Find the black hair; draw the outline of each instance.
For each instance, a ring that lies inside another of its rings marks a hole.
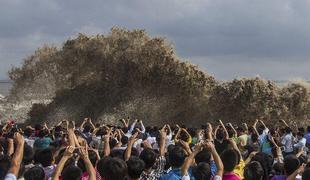
[[[297,136],[299,136],[303,137],[304,135],[304,133],[300,131],[298,133],[297,131]]]
[[[105,158],[100,160],[97,165],[97,170],[102,178],[106,180],[122,180],[126,177],[127,173],[127,164],[122,160],[118,158],[115,158],[107,157]]]
[[[141,175],[144,169],[145,165],[144,160],[143,162],[140,158],[136,157],[132,156],[134,157],[132,157],[126,162],[128,169],[128,176],[131,178],[136,179],[140,178]]]
[[[195,157],[195,162],[198,164],[202,162],[209,163],[210,163],[211,155],[211,153],[206,149],[204,149],[198,153]]]
[[[287,176],[291,175],[293,172],[299,168],[300,162],[298,158],[294,155],[289,155],[285,157],[284,162],[284,169]]]
[[[310,168],[306,168],[303,173],[302,176],[302,180],[309,180],[310,178]]]
[[[126,145],[128,142],[129,138],[127,136],[123,136],[122,135],[121,140],[122,145]]]
[[[30,164],[32,163],[34,156],[34,152],[32,147],[25,143],[24,148],[23,161],[25,165]]]
[[[256,161],[253,161],[249,163],[245,166],[244,171],[244,178],[247,180],[259,180],[263,179],[264,175],[264,171],[260,163]]]
[[[273,160],[272,156],[270,156],[267,154],[262,152],[258,152],[251,160],[252,161],[256,161],[260,163],[264,171],[264,175],[263,179],[266,180],[269,178],[269,175],[272,169]]]
[[[10,167],[11,159],[11,157],[7,155],[0,155],[0,179],[4,179]]]
[[[149,169],[153,167],[153,166],[156,161],[157,156],[155,152],[153,152],[155,151],[149,148],[146,148],[141,152],[139,157],[144,161],[145,165],[145,169]]]
[[[220,127],[217,131],[216,135],[216,139],[221,140],[223,140],[225,135],[224,134],[224,130],[221,128]]]
[[[175,145],[168,153],[169,160],[170,164],[173,168],[177,168],[181,167],[184,162],[186,157],[185,154],[185,153],[182,147],[177,145]]]
[[[53,153],[51,149],[49,148],[48,148],[38,151],[38,156],[35,156],[39,159],[37,159],[40,164],[44,167],[50,166],[52,164],[53,160]]]
[[[221,158],[224,166],[224,170],[228,172],[232,172],[237,164],[238,164],[238,152],[237,154],[236,150],[232,149],[228,149],[224,150],[221,154]]]
[[[293,130],[289,127],[286,127],[285,129],[285,133],[291,133],[292,131]]]
[[[85,125],[83,131],[83,133],[89,133],[91,131],[92,127],[89,125]]]
[[[199,163],[196,167],[193,168],[192,173],[195,178],[195,180],[202,180],[211,179],[211,174],[212,176],[210,166],[208,163],[202,162],[203,163]]]
[[[82,171],[79,167],[72,165],[68,166],[63,170],[63,172],[61,173],[62,179],[63,180],[80,180],[82,176]]]
[[[38,137],[42,138],[46,136],[48,134],[46,130],[43,129],[39,131],[38,136]]]
[[[95,166],[96,168],[96,162],[97,164],[98,158],[96,152],[92,150],[88,150],[88,155],[89,159],[91,162],[94,168]],[[78,167],[83,171],[81,172],[85,172],[87,171],[86,166],[83,159],[81,158],[80,157],[77,163]]]
[[[29,170],[25,172],[24,177],[25,180],[44,180],[45,178],[45,173],[43,169],[44,168],[42,168],[39,166],[35,166],[29,169]]]
[[[31,128],[26,128],[24,131],[24,136],[26,137],[30,137],[32,135],[33,131]]]
[[[307,126],[307,132],[310,132],[310,126]]]

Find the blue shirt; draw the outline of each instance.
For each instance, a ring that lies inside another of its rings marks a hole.
[[[306,138],[306,143],[309,143],[310,145],[310,133],[308,133],[310,132],[306,133],[304,137]]]
[[[51,142],[52,142],[51,138],[47,137],[43,137],[45,138],[36,138],[35,142],[34,143],[34,148],[39,149],[44,149],[48,148]]]
[[[174,169],[170,171],[166,174],[162,175],[160,178],[160,180],[182,180],[182,176],[183,177],[181,173],[181,171],[178,167],[178,169]],[[190,180],[195,180],[195,179],[192,174],[192,168],[190,167],[188,171],[189,177],[190,175]]]

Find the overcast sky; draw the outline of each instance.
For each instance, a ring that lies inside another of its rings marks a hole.
[[[131,29],[136,28],[144,28],[153,36],[162,35],[173,43],[179,56],[189,60],[217,78],[227,80],[238,77],[259,75],[267,79],[282,80],[298,78],[310,79],[310,0],[304,0],[0,0],[0,79],[7,79],[7,72],[12,66],[18,66],[26,56],[32,54],[34,50],[46,43],[60,46],[62,42],[80,32],[91,34],[100,33],[106,34],[112,26],[119,26]]]

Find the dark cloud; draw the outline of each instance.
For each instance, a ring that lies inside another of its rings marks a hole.
[[[59,45],[65,40],[79,32],[94,33],[106,33],[115,25],[130,28],[144,28],[153,35],[164,36],[175,44],[178,55],[192,61],[221,79],[229,79],[239,76],[253,76],[257,74],[270,79],[287,79],[297,77],[310,78],[310,74],[307,69],[310,65],[309,59],[310,55],[310,2],[306,0],[236,0],[232,1],[222,0],[197,0],[193,1],[183,0],[118,0],[88,0],[53,0],[1,0],[0,5],[0,59],[1,63],[0,78],[6,78],[6,71],[13,65],[19,65],[23,58],[45,43]]]

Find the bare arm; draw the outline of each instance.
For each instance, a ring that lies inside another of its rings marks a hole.
[[[14,136],[14,140],[15,140],[17,145],[16,150],[14,154],[12,159],[10,168],[8,172],[13,174],[17,177],[18,177],[19,169],[20,171],[20,166],[22,161],[24,150],[24,139],[21,134],[17,133],[15,133]]]
[[[160,141],[159,152],[160,156],[164,156],[165,154],[165,146],[167,135],[166,129],[164,128],[162,128],[160,132]]]
[[[193,153],[190,154],[186,159],[181,167],[181,172],[182,176],[188,175],[188,170],[192,164],[196,155],[201,151],[202,147],[202,143],[197,143],[193,152]]]
[[[52,180],[59,180],[59,176],[60,176],[66,162],[72,155],[73,152],[75,148],[72,146],[68,146],[65,151],[62,158],[61,159],[57,166],[55,171],[54,172],[52,176]]]
[[[110,149],[110,145],[109,143],[112,131],[112,128],[110,128],[107,134],[107,135],[104,136],[104,157],[105,157],[109,156],[111,151]]]
[[[88,179],[91,180],[96,180],[96,173],[94,168],[89,158],[88,154],[88,150],[87,146],[80,148],[81,157],[83,160],[85,164],[86,168],[87,171],[89,176]]]
[[[208,140],[213,141],[213,134],[212,136],[213,130],[212,125],[209,123],[207,123],[207,138]]]
[[[131,136],[128,142],[128,143],[124,156],[125,161],[128,161],[130,159],[131,155],[132,148],[137,139],[138,133],[137,131],[135,134]]]
[[[290,127],[289,126],[286,122],[286,121],[282,119],[281,121],[286,127]]]
[[[237,132],[231,123],[228,123],[228,124],[232,129],[234,133],[234,136],[237,136]]]
[[[206,148],[210,151],[216,164],[217,169],[217,173],[216,173],[217,175],[222,177],[223,176],[224,168],[223,164],[220,157],[217,152],[215,148],[213,143],[209,142],[206,142],[205,144]]]
[[[7,155],[10,156],[14,153],[14,140],[10,138],[8,138],[7,141],[8,142]]]
[[[80,129],[83,129],[86,122],[87,122],[87,118],[84,118],[84,120],[80,126]]]
[[[229,137],[228,131],[227,130],[225,126],[221,120],[219,120],[219,122],[223,129],[225,133],[224,139],[228,139]]]

